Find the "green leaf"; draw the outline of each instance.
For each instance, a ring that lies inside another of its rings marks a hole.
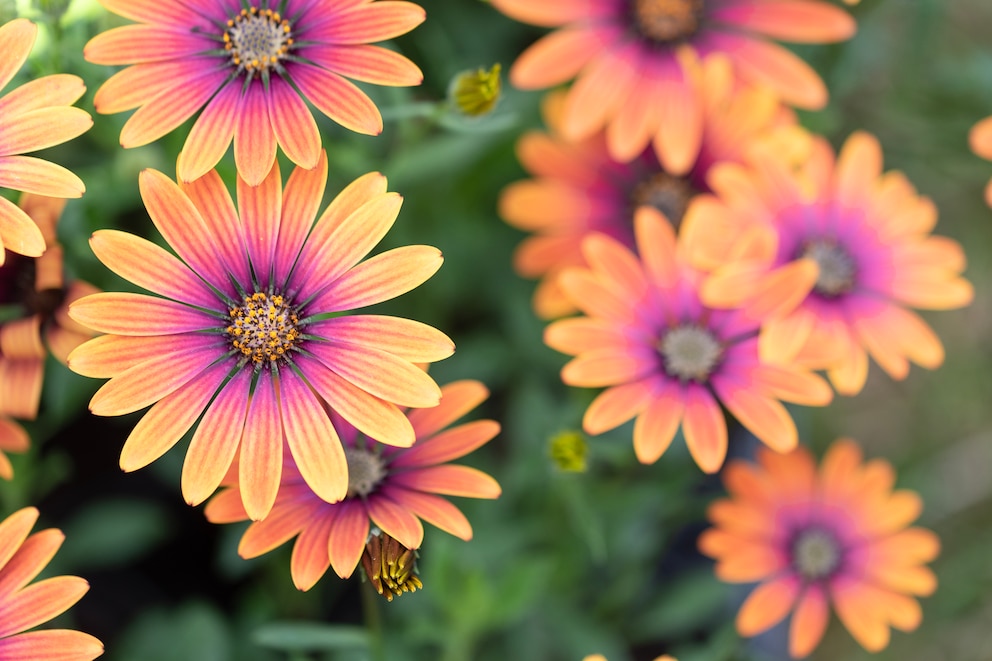
[[[253,637],[254,642],[260,646],[287,651],[326,651],[359,648],[368,649],[370,642],[368,633],[364,628],[356,626],[301,622],[281,622],[267,625],[260,628]]]

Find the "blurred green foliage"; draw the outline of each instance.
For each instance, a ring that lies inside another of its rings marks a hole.
[[[459,71],[503,63],[503,71],[542,31],[512,22],[477,0],[427,0],[428,22],[395,43],[426,72],[423,87],[408,89],[367,88],[388,120],[378,138],[353,135],[319,116],[331,170],[328,199],[359,174],[379,169],[405,198],[404,210],[382,249],[415,242],[439,246],[446,258],[445,268],[426,285],[378,309],[431,323],[455,339],[457,353],[431,370],[438,381],[479,378],[494,392],[480,414],[501,421],[503,433],[466,461],[495,475],[505,494],[496,502],[460,502],[476,531],[469,544],[430,528],[421,553],[422,590],[385,604],[355,577],[347,583],[328,575],[309,593],[297,592],[290,581],[288,547],[247,563],[235,555],[242,526],[212,527],[179,497],[180,447],[146,470],[123,476],[115,458],[137,416],[98,421],[85,413],[85,402],[100,384],[48,362],[42,416],[29,426],[35,447],[14,459],[17,479],[0,487],[4,515],[26,504],[40,505],[44,523],[62,528],[69,537],[49,572],[82,574],[91,581],[91,593],[60,621],[96,634],[107,643],[107,661],[294,661],[386,659],[401,661],[573,661],[597,651],[614,661],[641,661],[669,651],[683,661],[773,661],[785,658],[785,626],[752,640],[739,639],[732,619],[748,588],[719,583],[695,548],[706,505],[722,492],[718,479],[700,474],[679,439],[655,466],[641,466],[632,455],[630,425],[589,440],[587,472],[563,474],[548,457],[548,440],[563,429],[577,428],[593,393],[564,388],[557,375],[566,358],[542,346],[542,326],[528,307],[533,285],[511,272],[511,254],[522,235],[497,219],[494,206],[501,186],[525,175],[514,158],[514,141],[521,131],[538,125],[538,93],[507,92],[494,113],[471,122],[446,119],[444,100],[451,77]],[[856,9],[860,33],[849,43],[796,49],[823,74],[833,97],[827,110],[800,114],[803,123],[838,144],[855,128],[878,134],[890,168],[902,169],[942,210],[938,231],[964,243],[978,297],[968,310],[928,315],[948,349],[946,365],[932,374],[915,368],[906,382],[892,383],[873,366],[866,392],[821,410],[796,412],[805,439],[819,452],[839,434],[858,438],[869,456],[887,456],[900,471],[899,485],[920,490],[928,506],[921,523],[939,532],[945,548],[936,565],[942,588],[924,603],[924,624],[912,635],[897,633],[879,659],[950,661],[992,659],[992,536],[987,532],[992,521],[992,356],[989,352],[992,220],[981,193],[992,166],[971,155],[965,142],[969,126],[992,111],[992,4],[985,0],[864,0]],[[97,116],[91,132],[42,155],[77,172],[87,184],[86,196],[68,204],[60,229],[69,272],[108,290],[132,288],[97,262],[86,243],[93,229],[116,227],[159,241],[140,203],[136,183],[139,170],[154,167],[171,175],[189,125],[150,146],[124,151],[117,142],[126,115]],[[64,70],[84,77],[89,91],[79,104],[92,112],[92,94],[113,70],[82,61],[82,46],[92,35],[122,22],[91,0],[2,0],[0,19],[20,12],[43,25],[42,33],[21,79]],[[869,659],[835,620],[814,660]],[[730,452],[747,456],[754,441],[739,433]],[[219,167],[228,182],[234,174],[230,153]]]

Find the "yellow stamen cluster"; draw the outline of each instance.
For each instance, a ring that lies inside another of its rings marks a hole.
[[[283,296],[279,295],[268,296],[266,293],[257,292],[245,297],[243,305],[229,309],[230,324],[226,329],[234,348],[258,365],[269,363],[285,356],[294,346],[300,336],[298,315],[287,305]]]
[[[633,18],[637,28],[648,39],[659,42],[672,42],[690,37],[698,31],[703,11],[703,0],[633,0],[632,6]]]
[[[417,554],[416,550],[408,549],[386,533],[373,528],[362,557],[362,565],[367,577],[379,594],[391,602],[394,597],[423,588],[421,580],[416,574],[416,564]]]
[[[227,21],[227,27],[223,35],[224,47],[231,57],[231,61],[239,72],[243,71],[250,75],[278,67],[281,59],[286,56],[294,43],[291,24],[278,13],[272,10],[253,7],[249,9],[242,9],[239,15]]]

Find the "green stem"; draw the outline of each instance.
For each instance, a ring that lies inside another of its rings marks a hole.
[[[375,591],[371,583],[363,580],[361,592],[362,598],[362,606],[365,623],[369,634],[371,657],[373,661],[386,661],[385,648],[383,634],[382,616],[379,607],[379,596]]]
[[[426,101],[401,105],[383,109],[381,113],[383,121],[396,121],[419,118],[424,118],[437,119],[444,111],[446,102]]]

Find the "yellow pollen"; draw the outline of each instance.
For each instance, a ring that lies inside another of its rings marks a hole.
[[[633,19],[637,28],[643,36],[653,41],[665,43],[678,41],[690,37],[698,31],[703,12],[704,0],[632,0],[632,9]]]
[[[229,309],[229,324],[225,329],[231,340],[232,347],[257,365],[269,363],[285,356],[287,352],[293,349],[300,337],[300,324],[298,316],[280,295],[269,297],[266,293],[256,292],[249,296],[245,295],[243,305]]]
[[[288,55],[290,48],[293,44],[291,24],[271,9],[261,10],[253,6],[250,10],[244,9],[233,19],[227,21],[227,28],[223,35],[225,50],[231,54],[231,64],[237,68],[239,73],[244,73],[250,78],[261,73],[279,69],[281,60]]]
[[[413,592],[424,587],[417,573],[416,563],[418,554],[416,550],[406,548],[395,539],[376,528],[372,530],[362,556],[361,563],[369,580],[378,593],[390,601],[406,592]]]

